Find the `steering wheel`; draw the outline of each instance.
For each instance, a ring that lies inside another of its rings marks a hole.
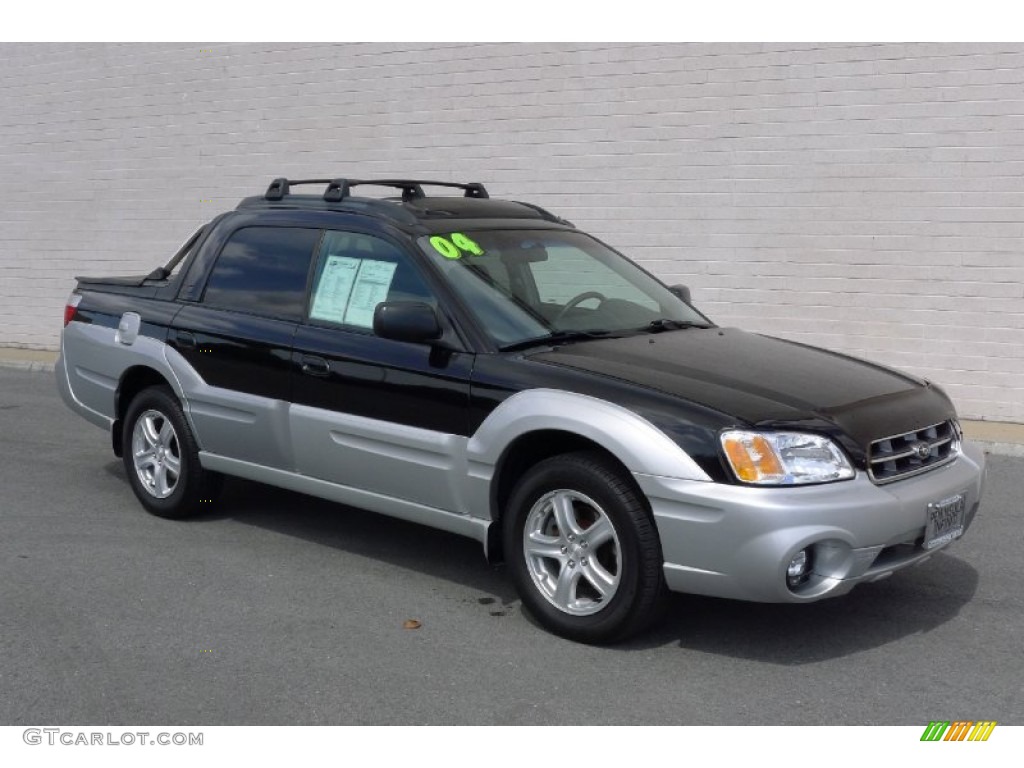
[[[562,319],[567,312],[579,304],[589,299],[598,299],[601,303],[607,300],[605,296],[601,293],[596,291],[587,291],[579,294],[570,299],[558,313],[555,317],[552,322],[556,322]]]

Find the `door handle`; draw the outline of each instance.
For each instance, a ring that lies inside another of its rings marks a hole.
[[[301,356],[301,369],[303,373],[315,376],[325,377],[330,375],[331,370],[329,362],[323,358],[315,356]]]
[[[196,338],[191,332],[185,331],[177,331],[175,337],[176,342],[180,347],[191,349],[196,347]]]

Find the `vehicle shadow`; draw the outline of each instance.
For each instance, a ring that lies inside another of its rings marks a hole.
[[[837,658],[880,647],[917,633],[926,633],[953,619],[964,605],[970,602],[978,588],[979,574],[970,564],[941,551],[928,561],[879,582],[861,585],[840,598],[801,605],[752,603],[688,595],[671,595],[666,620],[646,635],[618,647],[622,650],[641,649],[676,644],[683,649],[784,665],[809,664]]]
[[[785,665],[815,663],[877,648],[917,633],[928,632],[951,620],[974,597],[980,579],[974,567],[952,555],[940,551],[930,560],[877,583],[861,585],[843,597],[802,605],[752,603],[690,595],[670,595],[663,621],[636,639],[610,647],[615,653],[677,646],[681,649]],[[211,511],[189,520],[188,525],[229,519],[468,586],[479,593],[478,601],[496,616],[514,611],[543,631],[529,615],[519,612],[519,600],[503,568],[486,562],[478,542],[443,531],[254,482],[227,477],[221,499]],[[121,462],[109,462],[105,470],[128,485]]]
[[[217,503],[209,511],[186,521],[190,525],[201,525],[206,522],[230,520],[305,540],[468,586],[480,593],[478,599],[492,614],[499,615],[518,599],[512,586],[498,566],[487,563],[480,543],[462,536],[263,484],[228,477]],[[108,473],[129,485],[121,462],[111,462],[105,467]]]

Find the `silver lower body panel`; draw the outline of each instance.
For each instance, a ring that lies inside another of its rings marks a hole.
[[[201,451],[200,460],[204,468],[345,504],[436,528],[474,539],[486,545],[491,521],[465,514],[460,514],[386,495],[339,484],[289,471],[282,470]]]

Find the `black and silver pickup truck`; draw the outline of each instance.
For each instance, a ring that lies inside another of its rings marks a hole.
[[[984,479],[983,453],[963,440],[955,409],[940,387],[901,372],[805,345],[717,326],[693,306],[685,286],[668,287],[613,249],[536,205],[490,199],[483,185],[409,180],[274,180],[269,189],[201,227],[166,265],[138,278],[82,278],[68,300],[56,377],[64,400],[73,410],[108,432],[141,504],[153,514],[178,519],[203,510],[225,474],[267,483],[477,538],[489,558],[504,559],[526,608],[551,631],[585,642],[611,642],[641,630],[656,616],[667,590],[767,602],[806,602],[834,596],[923,560],[964,534],[977,513]],[[368,184],[394,189],[394,198],[355,197],[352,191]],[[462,196],[424,194],[429,186],[456,188]],[[323,185],[323,194],[294,194],[299,185]]]

